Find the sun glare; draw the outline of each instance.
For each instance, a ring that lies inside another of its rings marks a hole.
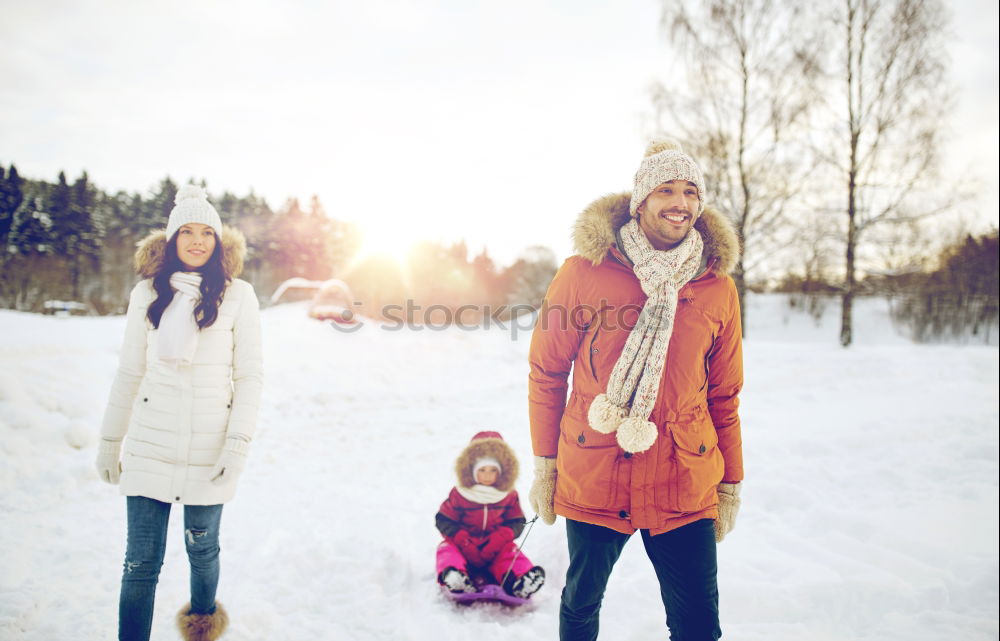
[[[383,256],[394,260],[402,264],[417,240],[410,230],[397,226],[378,227],[374,225],[363,225],[361,229],[362,235],[361,245],[357,254],[357,259],[362,260],[375,256]]]

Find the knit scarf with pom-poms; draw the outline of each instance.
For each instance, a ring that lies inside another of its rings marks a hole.
[[[633,269],[647,298],[637,323],[632,330],[610,376],[606,392],[595,397],[588,411],[588,422],[595,431],[607,434],[617,431],[616,438],[623,450],[634,453],[647,450],[657,440],[657,426],[649,420],[659,389],[677,308],[679,289],[694,277],[701,263],[704,241],[697,230],[692,229],[681,243],[669,250],[655,250],[634,218],[621,228],[622,249],[633,263]]]

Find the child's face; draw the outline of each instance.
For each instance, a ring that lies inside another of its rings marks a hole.
[[[479,484],[490,486],[494,485],[497,481],[499,474],[499,470],[496,466],[488,465],[490,466],[485,466],[477,470],[475,474],[475,481]]]

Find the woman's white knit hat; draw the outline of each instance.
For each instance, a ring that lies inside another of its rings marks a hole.
[[[220,216],[216,210],[209,202],[206,190],[200,186],[189,184],[181,187],[175,197],[175,205],[169,216],[166,229],[166,235],[168,240],[172,238],[179,228],[185,224],[196,223],[207,225],[215,231],[217,238],[222,236],[222,224]]]
[[[695,216],[700,216],[704,208],[706,197],[704,180],[701,170],[692,158],[684,152],[680,144],[672,139],[653,139],[646,148],[645,155],[635,176],[630,205],[630,213],[634,218],[638,207],[659,184],[675,180],[689,181],[696,185],[699,195],[699,209]]]

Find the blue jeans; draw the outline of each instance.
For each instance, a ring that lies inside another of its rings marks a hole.
[[[123,570],[119,608],[119,641],[145,641],[149,639],[152,621],[155,592],[166,546],[167,528],[171,504],[144,497],[128,496],[127,501],[127,548]],[[191,613],[210,614],[215,612],[215,597],[219,576],[219,528],[223,505],[184,505],[185,542],[190,566]]]
[[[665,533],[650,537],[648,530],[641,531],[644,548],[652,563],[660,585],[661,597],[668,615],[667,623],[672,641],[715,641],[721,637],[718,608],[716,544],[712,519],[703,519]],[[566,519],[570,561],[560,607],[560,641],[594,641],[598,636],[600,607],[611,571],[630,536],[604,527]],[[628,625],[627,621],[617,625]]]

